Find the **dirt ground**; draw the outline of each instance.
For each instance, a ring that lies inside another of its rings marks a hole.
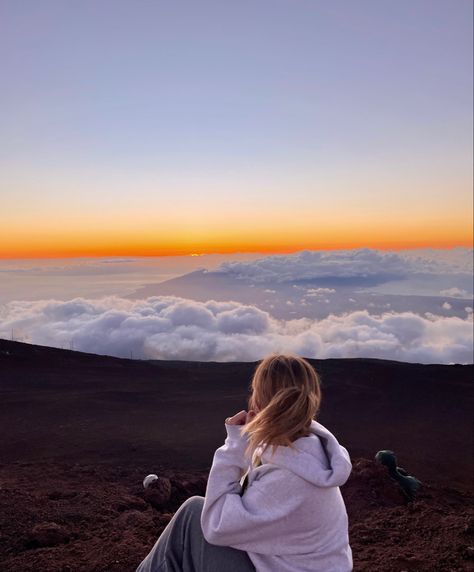
[[[157,467],[130,468],[104,465],[90,466],[25,463],[0,467],[0,569],[4,572],[126,572],[134,570],[150,549],[178,507],[189,496],[205,494],[207,472],[175,472]],[[415,502],[407,503],[397,484],[390,479],[385,468],[366,458],[353,461],[353,472],[348,482],[341,488],[348,510],[350,526],[350,542],[354,558],[354,570],[362,572],[387,571],[453,572],[474,570],[474,514],[471,495],[463,491],[424,484]],[[169,503],[157,510],[145,500],[142,479],[151,470],[171,480],[172,494]]]
[[[225,440],[224,418],[246,407],[246,397],[255,363],[144,362],[106,357],[0,340],[0,572],[133,572],[185,498],[205,494],[206,480],[214,452]],[[354,472],[341,490],[348,510],[355,571],[377,572],[430,571],[441,572],[474,571],[474,520],[472,486],[473,448],[473,367],[411,364],[386,360],[344,359],[336,360],[310,360],[322,377],[323,402],[318,420],[329,428],[350,452]],[[374,454],[384,448],[397,453],[398,464],[424,482],[416,501],[407,503],[396,483],[390,479],[385,468],[375,463]],[[144,496],[143,477],[151,472],[171,479],[171,498],[166,505],[155,509]]]

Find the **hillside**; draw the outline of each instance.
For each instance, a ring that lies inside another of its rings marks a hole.
[[[246,407],[247,392],[256,363],[236,363],[129,360],[0,340],[0,419],[5,437],[0,444],[0,454],[5,463],[49,458],[66,461],[80,457],[85,461],[112,461],[126,454],[129,462],[151,459],[174,468],[206,468],[225,434],[223,423],[226,417]],[[421,365],[384,360],[355,358],[345,359],[309,360],[321,375],[323,400],[318,420],[329,427],[354,456],[370,458],[380,449],[393,449],[398,455],[401,463],[417,474],[444,484],[469,485],[473,469],[472,447],[473,366]]]
[[[194,494],[203,495],[214,451],[225,439],[224,418],[243,408],[255,363],[233,363],[129,360],[0,340],[0,543],[0,570],[11,571],[132,572],[183,500]],[[329,428],[350,451],[354,470],[348,482],[341,488],[348,510],[355,571],[471,571],[474,557],[474,516],[472,508],[472,366],[423,365],[372,359],[310,360],[322,377],[323,401],[318,420]],[[397,486],[373,459],[379,449],[395,450],[399,464],[424,482],[417,501],[408,504]],[[144,475],[152,472],[169,477],[173,491],[169,503],[158,511],[145,500],[141,483]]]

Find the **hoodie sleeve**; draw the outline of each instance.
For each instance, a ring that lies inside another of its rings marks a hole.
[[[279,468],[266,474],[261,478],[253,482],[240,497],[240,483],[241,471],[249,466],[244,455],[248,437],[240,435],[240,425],[226,425],[227,437],[224,444],[216,450],[209,475],[201,519],[201,525],[204,537],[210,544],[233,547],[242,550],[274,555],[282,548],[278,541],[287,531],[288,515],[304,503],[304,499],[299,495],[290,494],[295,476],[290,470]]]

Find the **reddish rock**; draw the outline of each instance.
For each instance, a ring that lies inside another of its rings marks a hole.
[[[170,501],[172,488],[171,486],[171,482],[168,478],[164,477],[160,477],[154,481],[145,489],[144,496],[145,500],[152,506],[157,509],[159,509],[163,507]]]
[[[27,543],[28,547],[50,547],[66,543],[68,542],[70,538],[68,533],[65,528],[53,522],[47,522],[36,525],[31,531],[28,536]]]

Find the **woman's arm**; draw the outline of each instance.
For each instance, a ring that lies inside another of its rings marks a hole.
[[[201,525],[205,539],[212,544],[232,547],[243,550],[271,554],[285,554],[285,547],[281,545],[281,537],[288,534],[288,515],[299,507],[304,501],[301,496],[290,492],[298,477],[288,470],[276,466],[261,478],[252,482],[241,498],[240,494],[241,486],[239,481],[248,464],[244,454],[248,439],[239,432],[242,426],[226,424],[227,436],[224,444],[216,450],[208,480],[204,504],[201,516]],[[293,552],[286,546],[287,553]]]

